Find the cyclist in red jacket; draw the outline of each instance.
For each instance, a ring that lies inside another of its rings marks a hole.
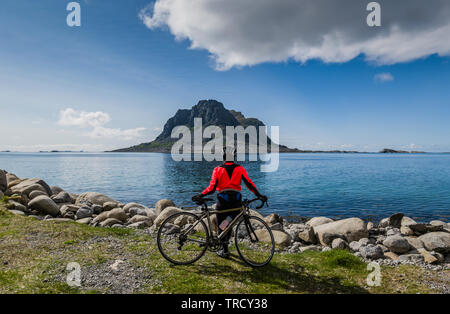
[[[249,177],[244,167],[239,165],[234,162],[236,155],[236,150],[233,148],[227,147],[224,148],[223,159],[225,161],[222,165],[215,168],[212,174],[210,185],[200,194],[196,195],[191,199],[195,202],[201,201],[201,198],[218,191],[217,197],[218,201],[216,209],[219,211],[234,208],[242,207],[241,181],[243,181],[248,189],[266,203],[267,197],[259,193],[259,192],[255,185]],[[239,211],[220,214],[217,214],[218,229],[219,235],[222,230],[221,225],[224,220],[234,219],[238,212]],[[228,242],[231,235],[231,231],[224,239],[223,248],[217,253],[220,257],[229,258]]]

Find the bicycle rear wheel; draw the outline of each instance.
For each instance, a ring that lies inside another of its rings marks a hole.
[[[197,215],[187,212],[181,212],[170,216],[162,223],[158,231],[157,238],[158,249],[165,259],[174,264],[181,265],[185,265],[193,263],[203,256],[208,246],[209,233],[205,224]]]
[[[241,258],[248,264],[254,267],[261,267],[267,265],[271,260],[273,256],[275,248],[275,242],[271,230],[265,222],[265,221],[258,217],[254,216],[243,216],[243,218],[237,225],[235,231],[235,242],[237,250]]]

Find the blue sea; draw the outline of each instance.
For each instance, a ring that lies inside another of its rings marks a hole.
[[[276,212],[284,216],[326,216],[334,218],[355,217],[376,220],[400,211],[420,221],[428,221],[432,219],[450,220],[450,154],[325,154],[281,154],[278,171],[267,173],[260,172],[260,162],[243,162],[250,176],[261,192],[269,197],[269,207],[260,211],[264,213]],[[174,162],[169,154],[147,153],[0,153],[0,168],[24,178],[38,177],[43,179],[50,185],[57,185],[71,193],[79,193],[90,191],[103,193],[121,202],[137,202],[152,206],[158,199],[165,198],[173,199],[178,206],[192,206],[191,196],[202,191],[209,183],[211,172],[218,162]],[[250,192],[244,191],[244,197],[251,197]]]

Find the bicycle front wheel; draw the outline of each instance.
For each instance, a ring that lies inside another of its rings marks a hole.
[[[157,238],[158,249],[165,259],[174,264],[181,265],[185,265],[193,263],[203,256],[208,246],[208,232],[205,223],[195,214],[187,212],[180,212],[168,217],[161,225],[158,231]]]
[[[271,260],[273,256],[275,248],[275,243],[273,235],[270,228],[261,218],[254,216],[243,216],[243,218],[237,225],[235,231],[235,242],[237,250],[241,258],[249,265],[255,267],[261,267],[267,265]]]

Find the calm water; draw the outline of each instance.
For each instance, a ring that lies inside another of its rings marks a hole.
[[[279,171],[271,173],[259,173],[260,163],[244,163],[250,176],[261,191],[269,196],[270,207],[263,212],[277,212],[283,215],[346,217],[355,216],[378,219],[400,211],[419,220],[439,219],[450,221],[450,154],[390,155],[366,154],[281,154]],[[174,162],[168,154],[61,153],[0,153],[0,168],[14,173],[20,177],[41,177],[50,185],[57,185],[72,193],[91,191],[101,192],[122,202],[133,201],[150,205],[162,198],[170,198],[180,206],[192,206],[190,199],[192,195],[200,192],[208,185],[211,172],[218,162]],[[245,190],[246,197],[251,195]]]

